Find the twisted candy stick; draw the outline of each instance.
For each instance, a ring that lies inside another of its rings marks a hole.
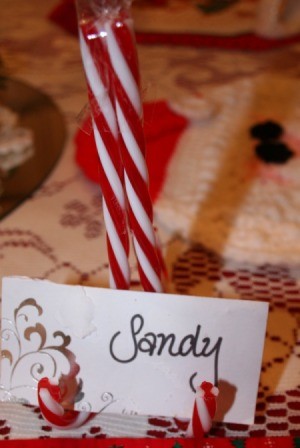
[[[72,410],[65,410],[61,403],[61,391],[59,385],[52,382],[47,378],[42,378],[38,384],[38,401],[41,412],[45,420],[53,426],[59,429],[73,429],[79,427],[87,422],[95,414],[87,412],[80,412]]]
[[[219,393],[219,389],[212,384],[208,382],[203,382],[196,391],[196,395],[192,418],[188,427],[187,432],[188,437],[202,438],[205,433],[209,432],[212,425],[212,420],[215,414],[216,410],[216,398]]]
[[[100,161],[100,180],[103,197],[103,204],[104,218],[106,225],[108,254],[110,265],[110,286],[119,289],[128,289],[130,282],[130,272],[128,260],[129,248],[129,241],[127,227],[125,197],[123,187],[123,169],[119,149],[118,130],[114,108],[109,92],[110,79],[107,69],[106,48],[99,30],[92,24],[86,24],[81,26],[79,34],[81,51],[88,87],[89,100],[91,105],[93,130]]]
[[[161,279],[161,263],[159,257],[153,225],[153,211],[148,189],[148,174],[145,159],[145,145],[142,121],[142,107],[140,93],[140,83],[136,48],[133,36],[131,20],[122,12],[118,17],[105,23],[106,38],[112,71],[113,85],[115,92],[116,111],[118,124],[122,139],[121,150],[125,173],[125,188],[128,201],[128,213],[130,226],[133,233],[133,241],[138,263],[139,272],[142,285],[145,290],[158,292],[162,290]]]

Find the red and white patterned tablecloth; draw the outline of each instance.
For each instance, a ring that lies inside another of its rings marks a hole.
[[[56,168],[34,195],[0,222],[0,277],[11,275],[38,277],[61,283],[108,286],[107,261],[99,187],[87,179],[75,163],[74,135],[78,127],[78,118],[87,101],[85,84],[77,40],[46,19],[48,11],[55,5],[55,0],[41,1],[2,0],[0,22],[2,44],[0,53],[8,74],[41,90],[54,100],[65,116],[68,134],[63,154]],[[251,300],[270,301],[270,316],[254,425],[248,426],[218,423],[212,429],[211,436],[228,437],[300,436],[300,353],[299,330],[300,308],[300,258],[292,263],[266,261],[262,263],[231,260],[220,251],[209,248],[200,241],[183,239],[177,235],[171,235],[168,226],[161,225],[160,234],[172,285],[171,290],[184,294],[239,297]],[[139,52],[143,81],[143,95],[147,101],[166,100],[189,95],[197,90],[204,91],[237,82],[248,83],[257,76],[287,76],[299,81],[300,71],[296,63],[299,59],[300,45],[296,44],[260,54],[190,47],[163,46],[139,47]],[[83,437],[102,438],[106,436],[151,437],[183,437],[186,424],[175,419],[115,416],[102,414],[83,427],[70,432],[64,432],[63,437]],[[0,403],[0,439],[61,438],[63,433],[51,428],[42,420],[39,409],[10,403]],[[132,261],[133,285],[137,285],[136,269]],[[235,121],[227,123],[227,130],[236,126]]]

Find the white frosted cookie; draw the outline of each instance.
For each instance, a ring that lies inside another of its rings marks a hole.
[[[168,167],[167,177],[155,207],[158,223],[166,228],[171,235],[178,234],[190,241],[199,242],[231,259],[250,263],[275,262],[300,262],[300,94],[299,83],[297,79],[267,75],[262,77],[240,81],[233,84],[215,88],[206,92],[206,97],[216,104],[218,113],[212,116],[210,120],[193,121],[180,137],[175,154]],[[283,140],[293,152],[293,156],[284,164],[266,163],[256,157],[255,148],[257,142],[250,135],[250,127],[266,120],[273,120],[280,123],[284,130]]]
[[[21,164],[30,157],[32,156],[33,152],[33,138],[32,133],[29,129],[18,127],[13,128],[8,132],[0,133],[0,169],[3,171],[8,171],[13,168]]]
[[[6,172],[19,165],[33,155],[33,136],[31,130],[17,126],[16,124],[17,120],[17,115],[7,108],[0,107],[0,171]]]
[[[5,107],[1,106],[0,107],[0,133],[6,132],[16,125],[17,119],[17,114],[16,114],[11,110]]]

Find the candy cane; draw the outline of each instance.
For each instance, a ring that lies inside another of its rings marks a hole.
[[[73,429],[82,426],[96,414],[87,412],[80,412],[72,410],[65,410],[61,403],[61,392],[58,384],[50,381],[48,378],[42,378],[38,384],[38,401],[40,409],[44,419],[50,424],[58,429]]]
[[[187,430],[187,436],[189,437],[202,438],[206,432],[207,434],[211,428],[213,419],[216,411],[216,399],[219,393],[219,389],[212,384],[208,382],[202,382],[196,392],[195,402],[193,410],[193,415]]]
[[[92,123],[94,136],[100,161],[100,180],[103,197],[103,206],[104,220],[106,225],[108,254],[110,265],[110,286],[119,289],[128,289],[130,282],[130,272],[128,260],[129,248],[129,241],[127,228],[125,196],[123,186],[123,168],[119,150],[118,131],[114,106],[109,93],[110,85],[109,73],[107,69],[106,47],[100,35],[101,31],[92,24],[82,25],[79,33],[82,58],[88,86],[89,99],[93,118]]]
[[[128,201],[128,213],[130,226],[133,234],[133,242],[137,258],[140,277],[143,288],[147,291],[154,291],[158,292],[162,290],[161,279],[161,268],[153,225],[153,211],[148,189],[148,174],[145,159],[145,145],[142,121],[142,110],[138,64],[135,43],[134,43],[131,20],[127,17],[121,15],[113,20],[106,21],[105,26],[107,46],[112,70],[113,84],[115,95],[115,104],[118,124],[122,140],[121,151],[125,174],[125,188]]]

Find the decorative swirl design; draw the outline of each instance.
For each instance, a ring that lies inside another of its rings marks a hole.
[[[107,408],[117,401],[111,392],[103,392],[101,396],[101,402],[104,404],[98,412],[99,414],[101,413]],[[90,403],[86,401],[82,401],[76,407],[77,411],[91,412],[92,411],[92,407]]]
[[[3,319],[2,322],[1,339],[2,343],[1,358],[3,364],[7,361],[9,368],[3,369],[2,380],[0,387],[0,398],[11,401],[20,400],[16,397],[22,397],[22,401],[26,400],[29,390],[37,390],[37,386],[32,386],[32,382],[37,385],[38,381],[45,375],[51,378],[57,377],[60,373],[57,366],[67,372],[63,376],[66,382],[75,378],[79,371],[79,367],[75,359],[75,355],[68,349],[72,338],[60,331],[54,331],[52,338],[48,338],[47,330],[41,323],[36,320],[43,315],[43,309],[34,298],[29,298],[22,301],[18,307],[14,310],[13,320]],[[84,395],[82,391],[82,385],[79,379],[79,392],[76,396],[76,401],[80,401]],[[22,384],[20,384],[20,378],[22,378]],[[53,341],[48,342],[49,339]]]
[[[102,413],[105,409],[116,401],[114,398],[112,393],[108,392],[104,392],[101,397],[101,401],[105,403],[105,404],[102,409],[101,407],[100,413],[101,411]]]

